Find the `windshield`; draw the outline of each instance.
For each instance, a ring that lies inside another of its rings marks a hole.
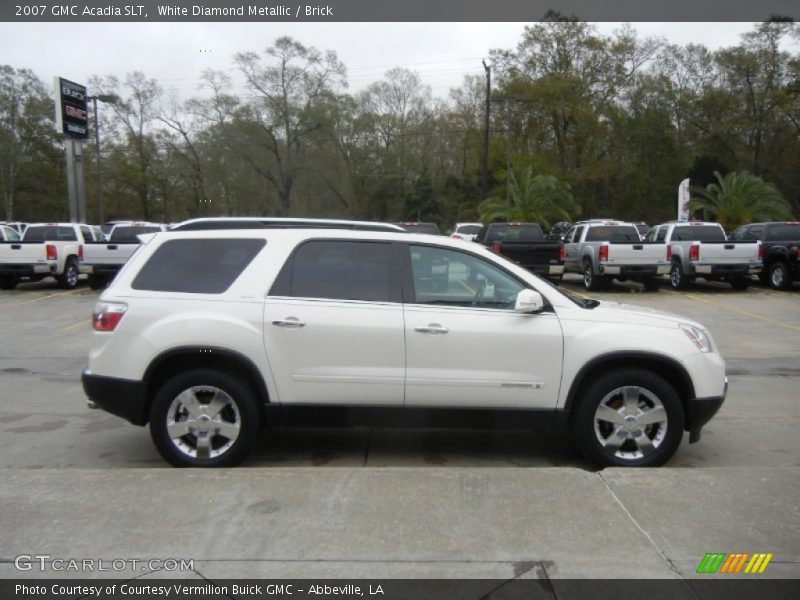
[[[478,233],[482,227],[482,225],[464,225],[456,228],[456,233],[471,235],[474,235]]]
[[[157,226],[117,226],[112,231],[108,241],[116,243],[139,243],[138,235],[158,232],[162,229]]]

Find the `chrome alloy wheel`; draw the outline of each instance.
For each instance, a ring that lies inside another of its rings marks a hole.
[[[194,386],[183,391],[174,398],[167,412],[166,421],[167,434],[176,448],[189,457],[202,459],[215,458],[222,455],[233,446],[239,436],[242,424],[239,409],[233,398],[221,389],[211,386]]]
[[[625,386],[613,390],[603,397],[596,410],[594,418],[594,431],[604,451],[620,459],[634,461],[653,453],[663,442],[667,433],[668,418],[664,406],[657,396],[647,389],[636,386]]]

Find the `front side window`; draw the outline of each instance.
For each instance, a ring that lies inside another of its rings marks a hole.
[[[235,239],[192,239],[170,240],[164,243],[153,253],[137,275],[132,284],[133,289],[140,290],[191,293],[220,294],[228,289],[266,244],[265,239]]]
[[[448,249],[415,245],[409,247],[414,289],[414,303],[447,306],[513,309],[518,293],[526,287],[512,276],[488,262],[470,254]]]
[[[399,300],[400,294],[400,270],[395,247],[392,243],[330,240],[314,240],[302,244],[286,262],[269,295],[305,298],[323,298],[327,299],[387,302]]]

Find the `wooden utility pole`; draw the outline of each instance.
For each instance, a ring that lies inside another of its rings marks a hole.
[[[481,200],[485,200],[488,193],[488,160],[489,140],[491,81],[491,66],[487,65],[485,61],[482,61],[486,75],[485,111],[483,148],[481,177]]]

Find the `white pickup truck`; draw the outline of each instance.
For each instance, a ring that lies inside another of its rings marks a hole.
[[[97,229],[85,224],[63,223],[38,223],[29,225],[20,241],[8,241],[0,242],[0,289],[13,290],[23,278],[32,281],[37,281],[49,276],[55,277],[62,288],[71,289],[78,285],[79,273],[83,272],[81,264],[85,244],[102,238],[102,233]]]
[[[718,223],[697,221],[673,221],[653,227],[647,234],[646,239],[649,243],[666,245],[667,258],[670,263],[670,284],[675,289],[684,289],[697,277],[712,281],[727,281],[735,290],[745,290],[750,286],[751,275],[760,273],[763,265],[763,245],[759,242],[735,242],[729,241],[722,226]]]
[[[401,232],[330,229],[253,229],[161,233],[144,243],[101,296],[93,314],[94,339],[82,380],[92,408],[101,408],[139,425],[147,425],[161,456],[176,466],[230,466],[242,460],[257,440],[260,427],[281,424],[471,426],[569,430],[587,459],[602,465],[656,466],[671,458],[688,429],[692,443],[723,402],[727,388],[724,361],[708,331],[696,322],[676,315],[573,296],[480,245],[442,237]]]
[[[106,240],[89,243],[84,246],[83,268],[89,274],[88,279],[89,284],[92,289],[102,289],[115,277],[117,273],[139,247],[141,243],[138,236],[167,230],[166,225],[157,223],[143,222],[126,222],[113,225]]]
[[[575,223],[565,236],[565,255],[564,268],[565,272],[574,272],[583,274],[585,288],[592,291],[600,289],[605,283],[613,279],[624,281],[629,279],[641,282],[647,291],[657,291],[661,285],[661,275],[669,273],[669,265],[663,245],[642,242],[635,224],[611,220],[593,220]]]

